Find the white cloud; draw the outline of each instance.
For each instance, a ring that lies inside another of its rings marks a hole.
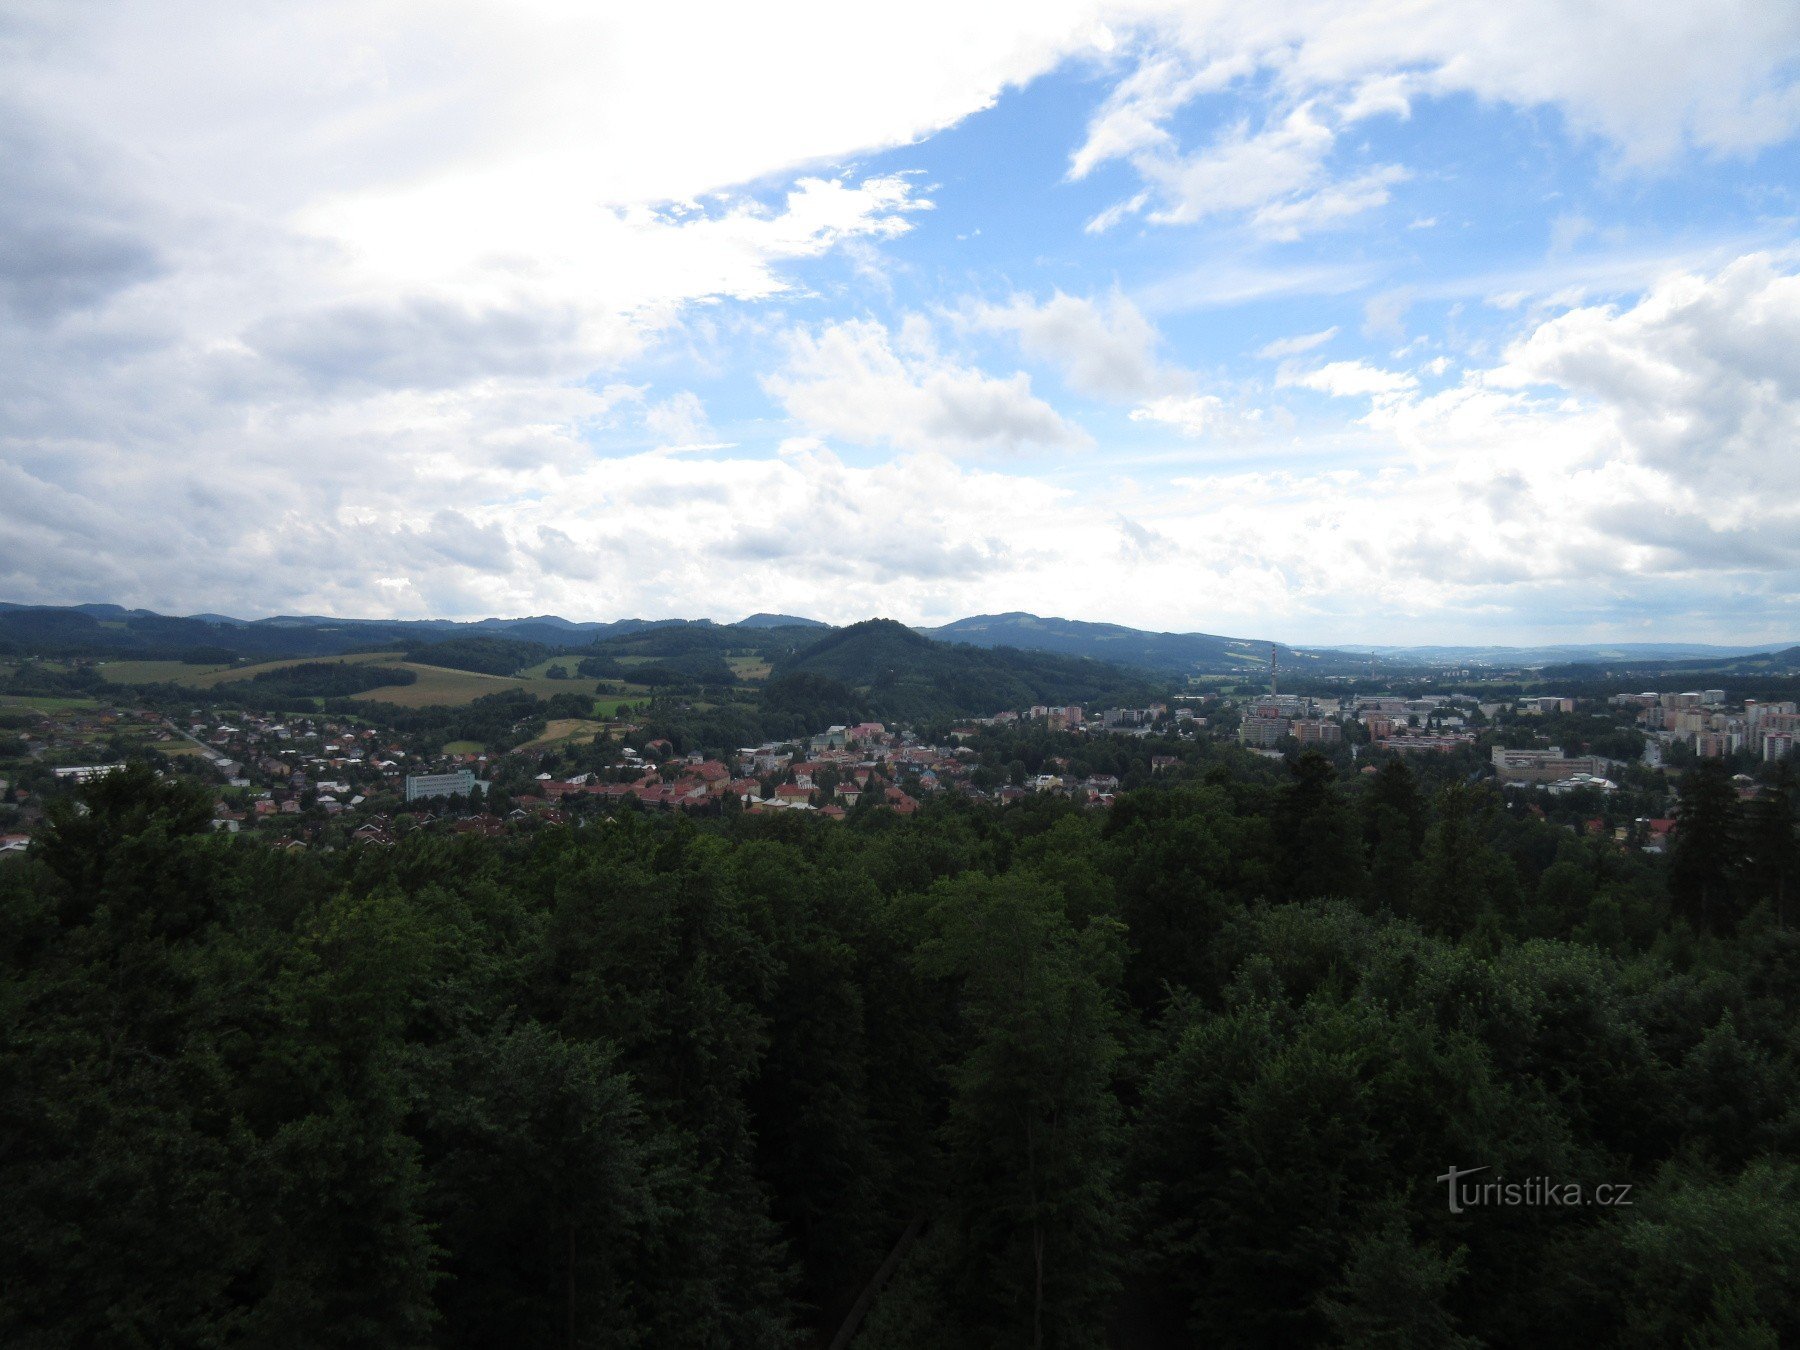
[[[1348,360],[1328,363],[1315,369],[1303,370],[1296,367],[1284,367],[1278,374],[1277,385],[1307,388],[1341,398],[1369,397],[1378,400],[1389,400],[1411,392],[1417,387],[1417,380],[1409,373],[1384,370],[1358,360]]]
[[[1335,326],[1321,331],[1274,340],[1255,352],[1258,357],[1272,360],[1301,355],[1325,344],[1337,336],[1339,328]]]
[[[1005,305],[979,304],[968,311],[968,321],[979,329],[1014,332],[1026,354],[1058,368],[1072,389],[1091,396],[1127,401],[1185,390],[1194,382],[1190,373],[1164,363],[1158,354],[1162,336],[1130,300],[1116,293],[1098,301],[1055,292],[1041,304],[1026,295],[1014,295]]]
[[[1800,276],[1779,270],[1768,255],[1751,255],[1710,276],[1687,274],[1666,278],[1628,310],[1587,305],[1547,321],[1510,348],[1488,381],[1500,389],[1552,385],[1581,394],[1605,409],[1620,442],[1630,446],[1636,459],[1680,482],[1717,495],[1793,494],[1800,484],[1800,343]]]
[[[675,449],[720,448],[703,403],[692,391],[683,390],[646,408],[644,414],[645,427],[656,440],[660,448]]]
[[[1164,535],[1134,520],[1120,515],[1117,523],[1122,537],[1120,552],[1126,564],[1137,564],[1163,562],[1175,556],[1180,551],[1175,542]]]
[[[1073,178],[1126,178],[1097,224],[1230,218],[1284,240],[1380,209],[1403,172],[1360,144],[1379,124],[1449,95],[1551,113],[1626,167],[1754,151],[1793,134],[1800,8],[1758,0],[1582,6],[1558,2],[1074,3],[872,11],[400,1],[276,7],[158,0],[136,6],[41,6],[11,14],[0,69],[0,594],[19,599],[111,598],[175,609],[615,614],[800,609],[838,618],[1054,607],[1164,627],[1373,631],[1410,613],[1515,615],[1535,605],[1737,606],[1719,620],[1780,626],[1795,615],[1796,281],[1777,259],[1694,269],[1612,308],[1574,294],[1546,304],[1545,269],[1490,287],[1531,292],[1505,356],[1428,394],[1413,371],[1346,361],[1282,369],[1277,381],[1367,403],[1357,419],[1309,429],[1243,470],[1132,484],[1089,457],[1050,460],[1037,476],[972,468],[955,457],[1089,445],[1023,372],[994,374],[937,347],[924,322],[835,321],[806,264],[829,253],[884,249],[921,222],[936,189],[918,177],[843,168],[860,151],[916,142],[1082,51],[1115,83],[1069,162]],[[1132,418],[1206,439],[1232,432],[1232,407],[1164,356],[1148,320],[1125,300],[1058,293],[991,306],[989,317],[1083,394],[1132,403]],[[673,334],[710,353],[708,330],[751,334],[786,364],[752,372],[811,434],[901,449],[891,463],[850,463],[822,445],[793,443],[781,454],[607,454],[607,431],[632,444],[711,445],[698,376],[672,370]],[[1262,270],[1216,259],[1136,300],[1151,312],[1364,289],[1375,265],[1330,256]],[[1585,256],[1557,264],[1590,295],[1637,292],[1644,259],[1611,274]],[[1201,99],[1224,94],[1231,111],[1184,129]],[[1045,272],[1039,285],[1086,292],[1092,274]],[[738,306],[770,299],[818,310],[746,316]]]
[[[8,447],[0,466],[0,588],[20,599],[48,598],[47,585],[168,607],[368,613],[739,613],[768,608],[848,620],[880,611],[918,622],[999,607],[1057,611],[1153,626],[1340,641],[1402,639],[1419,616],[1446,632],[1511,639],[1547,630],[1520,615],[1561,613],[1586,637],[1624,613],[1665,615],[1685,633],[1782,639],[1800,629],[1800,536],[1790,432],[1800,399],[1797,278],[1755,257],[1711,275],[1674,277],[1628,308],[1581,308],[1532,324],[1497,365],[1427,394],[1409,372],[1344,361],[1286,372],[1288,383],[1364,400],[1361,468],[1325,457],[1135,483],[1103,470],[1079,488],[918,450],[884,463],[855,464],[815,441],[789,442],[775,458],[647,453],[596,458],[568,429],[631,405],[637,392],[498,394],[473,422],[462,398],[418,391],[371,391],[354,411],[287,412],[281,425],[212,434],[194,459],[147,464],[105,449],[82,455]],[[870,370],[873,393],[915,414],[947,363],[921,323],[895,334],[876,326],[806,335],[812,350]],[[316,472],[296,476],[274,454],[298,444]],[[1201,396],[1187,412],[1202,430],[1222,409]],[[242,469],[230,478],[207,472],[230,447]],[[538,402],[535,430],[519,413]]]
[[[449,561],[480,572],[498,573],[506,570],[512,561],[512,550],[504,529],[495,524],[481,525],[460,511],[444,509],[435,512],[424,529],[417,531],[417,537],[427,548]]]
[[[1800,10],[1753,0],[1727,0],[1703,10],[1680,4],[1577,6],[1537,0],[1496,7],[1478,0],[1428,0],[1400,7],[1383,1],[1292,0],[1249,8],[1209,4],[1138,7],[1124,50],[1134,61],[1090,122],[1086,139],[1070,156],[1070,175],[1079,179],[1116,160],[1130,162],[1148,190],[1097,216],[1096,229],[1151,205],[1150,221],[1182,225],[1218,213],[1242,212],[1275,238],[1289,238],[1382,205],[1404,171],[1397,166],[1333,166],[1340,130],[1374,116],[1408,116],[1416,99],[1464,94],[1520,108],[1556,110],[1575,134],[1601,137],[1627,165],[1654,165],[1690,149],[1713,154],[1745,153],[1779,142],[1800,128]],[[1175,115],[1197,98],[1233,81],[1267,110],[1259,125],[1244,119],[1200,151],[1185,151],[1171,127]]]
[[[1398,166],[1387,165],[1285,200],[1272,201],[1258,208],[1251,217],[1252,225],[1268,238],[1279,241],[1294,241],[1306,233],[1329,227],[1386,204],[1391,195],[1390,187],[1408,177],[1407,172]]]
[[[1175,143],[1164,125],[1180,108],[1202,93],[1215,91],[1254,68],[1245,57],[1226,57],[1190,73],[1187,62],[1173,53],[1150,52],[1114,87],[1091,121],[1085,141],[1070,158],[1069,178],[1081,180],[1097,167],[1112,160],[1169,149]]]
[[[1247,120],[1236,123],[1200,152],[1183,156],[1160,144],[1133,152],[1133,163],[1151,185],[1158,205],[1148,213],[1152,223],[1188,224],[1213,214],[1252,210],[1273,202],[1296,199],[1321,180],[1324,162],[1334,145],[1334,131],[1317,116],[1311,105],[1302,105],[1271,126],[1254,131]]]
[[[881,611],[920,621],[999,607],[1060,611],[1161,627],[1342,640],[1404,639],[1411,618],[1429,615],[1442,631],[1520,637],[1523,614],[1565,612],[1583,634],[1619,613],[1664,614],[1684,632],[1784,639],[1800,629],[1800,520],[1792,447],[1800,398],[1800,281],[1767,258],[1749,258],[1713,274],[1673,277],[1627,308],[1583,307],[1532,324],[1496,365],[1426,394],[1411,373],[1347,361],[1283,371],[1286,384],[1363,400],[1361,468],[1341,468],[1342,455],[1136,484],[1105,474],[1074,492],[1034,475],[974,468],[922,449],[887,463],[854,465],[817,443],[791,442],[776,459],[645,454],[597,458],[570,430],[635,403],[637,390],[498,392],[483,406],[444,392],[371,390],[354,407],[286,408],[273,425],[206,432],[193,457],[151,463],[99,446],[5,446],[0,483],[0,589],[21,600],[104,594],[169,608],[362,612],[734,613],[769,607],[843,620]],[[898,333],[856,324],[806,334],[796,353],[858,374],[821,405],[855,410],[861,393],[877,401],[858,434],[937,415],[933,378],[990,380],[944,359],[922,322]],[[1172,396],[1137,415],[1215,436],[1223,401]],[[228,477],[208,471],[230,453],[240,468]],[[310,472],[291,471],[297,445]]]
[[[1132,421],[1153,422],[1170,426],[1185,435],[1196,438],[1216,433],[1231,425],[1231,417],[1222,398],[1215,395],[1187,395],[1155,399],[1129,413]]]
[[[1386,204],[1392,185],[1408,177],[1401,166],[1381,165],[1345,178],[1334,179],[1328,167],[1340,127],[1350,120],[1345,109],[1328,109],[1308,101],[1258,129],[1241,119],[1206,147],[1189,155],[1177,152],[1169,138],[1147,139],[1129,158],[1150,189],[1097,215],[1088,225],[1089,232],[1100,233],[1154,203],[1146,218],[1157,224],[1189,224],[1215,215],[1246,214],[1254,231],[1274,241],[1290,241]],[[1076,165],[1097,163],[1090,143],[1077,152]]]
[[[1023,371],[1001,379],[938,354],[925,322],[915,318],[902,328],[897,345],[886,326],[871,320],[853,320],[790,333],[788,358],[781,371],[764,377],[764,386],[798,422],[816,434],[840,437],[862,443],[959,454],[1085,448],[1092,440],[1036,395]]]

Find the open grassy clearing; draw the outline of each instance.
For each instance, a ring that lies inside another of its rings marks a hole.
[[[211,688],[224,683],[251,678],[260,673],[281,670],[304,664],[341,662],[350,664],[397,663],[400,653],[354,653],[337,656],[307,656],[270,661],[249,665],[191,665],[177,661],[124,660],[107,662],[101,668],[102,677],[114,683],[174,683],[197,689]]]
[[[541,669],[560,662],[572,671],[577,657],[554,658],[517,676],[497,676],[405,661],[399,652],[375,652],[292,658],[241,666],[191,666],[172,661],[116,661],[102,667],[106,679],[121,683],[174,683],[201,690],[304,664],[335,663],[391,665],[412,671],[419,677],[413,685],[379,687],[353,696],[358,699],[415,708],[438,705],[459,706],[482,696],[518,688],[544,699],[567,693],[592,694],[596,682],[579,678],[561,680],[543,678]],[[603,717],[617,710],[617,698],[598,702]],[[642,686],[624,685],[626,697],[645,691]],[[89,706],[80,700],[68,706]]]
[[[525,689],[540,698],[581,689],[580,681],[489,675],[405,661],[399,652],[374,652],[284,659],[242,666],[186,666],[178,662],[110,662],[107,677],[119,680],[168,680],[194,689],[208,689],[305,664],[381,664],[412,670],[418,677],[413,685],[385,686],[353,696],[360,699],[413,707],[466,704],[481,696],[511,689]]]
[[[548,658],[533,665],[522,669],[518,673],[520,678],[539,679],[546,678],[550,667],[559,666],[563,668],[571,680],[582,678],[576,674],[582,655],[565,654]]]
[[[400,652],[354,653],[337,656],[312,656],[259,663],[254,665],[212,669],[209,673],[179,682],[201,688],[210,688],[222,684],[250,678],[262,673],[287,669],[304,664],[328,664],[341,662],[347,664],[400,664]]]
[[[189,683],[192,678],[219,674],[239,668],[233,665],[200,665],[171,660],[111,660],[99,666],[99,673],[107,682],[127,684],[156,683]]]
[[[738,679],[748,681],[757,681],[766,679],[771,671],[771,665],[765,658],[754,656],[732,656],[726,658],[727,664]]]
[[[19,709],[28,709],[48,712],[66,710],[90,710],[100,706],[96,699],[84,697],[25,695],[0,695],[0,710]]]
[[[512,689],[520,689],[542,699],[570,693],[592,694],[594,682],[577,680],[557,680],[516,676],[496,676],[402,661],[389,662],[417,673],[418,682],[407,686],[386,686],[355,695],[358,700],[389,703],[411,708],[439,705],[455,706],[471,702],[478,697]]]
[[[458,740],[445,743],[442,751],[447,754],[484,754],[487,748],[484,743],[472,740]]]
[[[516,748],[522,750],[557,748],[592,743],[605,728],[604,722],[588,719],[554,719],[549,721],[543,734],[534,740]]]

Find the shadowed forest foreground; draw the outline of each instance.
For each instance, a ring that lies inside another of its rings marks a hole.
[[[855,1347],[1800,1345],[1799,936],[1788,927],[1797,878],[1792,794],[1783,785],[1746,805],[1704,764],[1683,778],[1681,827],[1666,859],[1558,828],[1466,786],[1427,796],[1400,760],[1348,783],[1310,756],[1287,767],[1221,768],[1124,795],[1105,813],[1044,799],[995,810],[944,798],[912,817],[681,819],[640,814],[508,840],[416,836],[394,847],[292,853],[208,833],[209,797],[138,768],[97,781],[0,875],[0,1339],[10,1346],[826,1346],[904,1232],[918,1233],[855,1332]],[[1486,1180],[1613,1188],[1614,1202],[1451,1201],[1447,1168]]]

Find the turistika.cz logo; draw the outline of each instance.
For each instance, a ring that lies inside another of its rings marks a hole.
[[[1578,1182],[1559,1181],[1548,1177],[1533,1177],[1517,1181],[1494,1177],[1478,1181],[1466,1180],[1491,1170],[1491,1165],[1462,1170],[1453,1165],[1435,1180],[1447,1184],[1450,1213],[1460,1214],[1469,1209],[1488,1207],[1523,1207],[1538,1206],[1575,1208],[1588,1206],[1611,1207],[1630,1206],[1632,1185],[1625,1183],[1602,1183],[1590,1189]]]

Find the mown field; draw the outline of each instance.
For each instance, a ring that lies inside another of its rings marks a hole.
[[[366,701],[384,702],[411,708],[439,705],[455,706],[468,703],[481,696],[512,689],[522,689],[541,699],[560,694],[593,692],[596,682],[576,679],[555,680],[536,675],[498,676],[403,661],[396,652],[352,653],[337,657],[303,657],[239,666],[188,665],[177,661],[112,661],[102,666],[102,676],[115,683],[174,683],[200,690],[251,678],[258,674],[321,661],[389,665],[411,670],[419,677],[412,685],[379,687],[353,696]],[[617,709],[617,699],[601,701],[607,713]],[[560,658],[572,666],[573,658]]]
[[[298,657],[246,665],[195,665],[178,661],[120,660],[106,662],[100,668],[101,677],[113,683],[173,683],[201,689],[307,663],[338,662],[349,664],[398,663],[399,653],[356,653],[330,657]]]
[[[552,667],[560,666],[570,678],[572,683],[577,677],[576,671],[581,659],[580,655],[562,655],[549,658],[518,671],[520,678],[542,679],[546,677],[548,670]]]
[[[29,709],[47,712],[76,709],[94,709],[100,705],[92,698],[76,696],[0,695],[0,711]]]
[[[207,752],[203,747],[190,741],[177,739],[167,742],[158,742],[150,747],[167,756],[174,757],[204,757]]]
[[[544,733],[536,739],[517,748],[521,750],[547,749],[591,743],[604,728],[604,722],[588,719],[553,719],[548,722]]]
[[[590,681],[557,680],[519,676],[497,676],[393,660],[393,665],[416,672],[418,679],[413,685],[377,688],[354,696],[360,700],[385,702],[409,708],[436,705],[460,705],[485,695],[512,689],[522,689],[539,698],[548,699],[558,694],[582,692],[592,693],[595,685]]]
[[[108,682],[126,684],[157,683],[177,683],[203,687],[195,683],[201,677],[215,676],[237,669],[248,670],[252,668],[227,665],[201,665],[172,660],[111,660],[99,666],[100,675]]]

